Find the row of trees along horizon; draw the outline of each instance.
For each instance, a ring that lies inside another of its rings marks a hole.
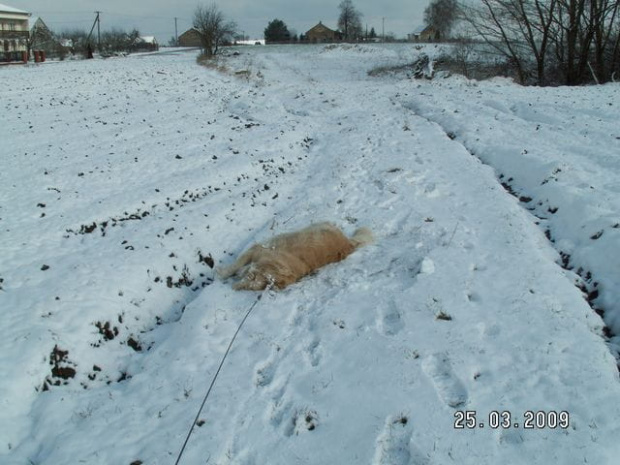
[[[507,70],[522,84],[548,85],[577,85],[587,83],[603,83],[620,78],[620,0],[476,0],[431,0],[424,12],[424,23],[437,31],[440,38],[454,43],[452,59],[461,60],[464,74],[477,66],[494,62],[498,69]],[[208,58],[218,54],[222,46],[239,38],[236,22],[226,19],[216,3],[206,6],[200,5],[195,8],[192,24],[200,36],[203,54]],[[363,14],[356,8],[352,0],[342,0],[339,4],[338,30],[343,41],[359,41],[378,37],[375,30],[362,27]],[[128,33],[118,29],[102,32],[101,39],[102,49],[110,52],[130,50],[139,32],[135,29]],[[282,19],[271,20],[263,32],[267,43],[285,43],[305,40],[289,29]],[[83,31],[73,30],[60,33],[55,37],[70,40],[75,50],[86,50],[89,36]],[[176,45],[172,39],[170,45]]]
[[[230,43],[234,40],[237,27],[234,21],[226,20],[223,14],[215,3],[208,6],[199,5],[194,12],[193,23],[193,28],[198,31],[201,39],[203,52],[208,57],[216,55],[223,44]],[[369,30],[363,30],[361,21],[362,15],[354,6],[352,0],[342,0],[338,7],[340,11],[338,22],[338,28],[343,41],[356,41],[364,39],[371,39],[377,37],[374,27]],[[266,43],[281,43],[302,42],[306,41],[306,37],[290,30],[283,20],[277,18],[268,23],[264,31],[264,38]]]
[[[58,33],[53,33],[51,37],[39,38],[39,42],[50,41],[69,44],[65,49],[65,53],[79,53],[85,51],[89,44],[93,47],[97,46],[101,52],[131,52],[140,33],[136,28],[128,32],[122,29],[114,28],[102,32],[99,40],[88,34],[85,30],[76,28],[64,30]],[[195,9],[191,26],[200,33],[203,52],[207,55],[215,55],[223,44],[230,44],[237,40],[245,40],[243,36],[238,34],[236,22],[227,20],[215,3],[208,6],[200,5]],[[338,24],[339,28],[343,33],[343,38],[353,41],[365,38],[374,38],[378,37],[373,26],[369,31],[362,32],[361,19],[362,15],[353,5],[352,0],[343,0],[339,6],[341,12]],[[304,41],[305,37],[289,30],[285,23],[279,19],[275,19],[268,24],[264,32],[264,38],[267,43],[284,43]],[[178,45],[177,39],[172,37],[167,45],[173,46]]]
[[[128,32],[119,28],[113,28],[101,32],[100,41],[96,38],[90,35],[84,30],[76,28],[74,29],[66,29],[58,33],[52,33],[49,35],[44,31],[37,31],[37,34],[31,38],[31,49],[39,49],[46,50],[49,56],[64,59],[67,54],[84,54],[90,44],[92,48],[98,47],[101,54],[122,52],[129,53],[135,50],[138,40],[141,36],[139,30],[133,29]]]
[[[264,39],[267,44],[282,44],[309,41],[304,34],[297,35],[297,34],[294,30],[290,30],[286,24],[281,20],[276,18],[268,24],[264,31]],[[346,36],[340,31],[344,40],[353,41],[357,41],[370,40],[379,38],[373,26],[369,30],[367,29],[357,35],[345,39]],[[389,41],[394,41],[396,40],[393,34],[389,34],[385,39]]]
[[[373,26],[369,29],[362,27],[362,13],[358,11],[351,0],[343,0],[338,7],[340,12],[337,24],[338,30],[343,40],[348,41],[358,41],[379,38]],[[285,23],[279,19],[273,19],[264,31],[264,38],[267,43],[285,43],[293,41],[305,41],[306,39],[304,35],[297,36],[297,34],[289,30]],[[393,41],[393,36],[389,38]]]

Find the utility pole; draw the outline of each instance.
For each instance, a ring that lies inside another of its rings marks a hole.
[[[382,20],[382,39],[384,43],[385,41],[385,17],[383,17]]]
[[[97,40],[98,49],[101,53],[101,47],[100,24],[100,11],[96,11],[96,17],[87,39],[87,54],[88,58],[92,58],[93,52],[92,46],[90,41],[96,24],[97,25],[98,31],[98,42]]]
[[[96,18],[98,34],[98,48],[100,52],[101,50],[101,42],[100,23],[100,11],[96,11],[95,13],[97,14]]]
[[[175,46],[178,46],[178,33],[177,22],[178,18],[176,17],[174,18],[175,24]]]

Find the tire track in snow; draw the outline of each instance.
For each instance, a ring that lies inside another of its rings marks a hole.
[[[544,233],[552,247],[559,253],[561,260],[557,263],[572,276],[573,284],[582,291],[583,297],[593,311],[602,318],[605,324],[601,329],[600,336],[607,341],[614,339],[618,336],[612,329],[615,319],[606,315],[606,309],[602,306],[598,280],[595,274],[586,269],[572,258],[578,251],[574,248],[570,251],[563,250],[561,238],[565,234],[549,225],[547,217],[556,213],[559,208],[548,205],[548,200],[537,198],[521,186],[517,185],[510,172],[500,174],[496,179],[499,185],[503,187],[507,193],[519,200],[521,206],[528,214],[532,215],[532,222],[538,226]],[[402,103],[399,101],[393,100],[399,105],[413,112],[417,115],[440,128],[446,135],[464,148],[473,157],[496,171],[495,167],[476,154],[466,143],[458,140],[456,134],[452,131],[448,130],[444,123],[422,110],[413,102]],[[620,349],[618,345],[607,344],[616,361],[617,368],[620,372]],[[604,231],[600,231],[589,238],[592,240],[599,240]],[[486,105],[496,107],[496,102],[490,100]],[[509,112],[502,107],[501,112]],[[548,178],[543,184],[549,181]],[[613,228],[618,228],[616,224]]]

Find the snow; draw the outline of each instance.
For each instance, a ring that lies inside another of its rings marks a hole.
[[[15,8],[7,5],[1,4],[0,5],[0,11],[2,12],[9,13],[28,14],[30,14],[25,11]]]
[[[522,198],[527,209],[540,218],[540,226],[548,231],[572,269],[579,270],[582,278],[591,272],[594,277],[585,280],[587,285],[597,281],[596,289],[600,294],[595,306],[605,310],[608,324],[615,333],[620,333],[620,304],[614,290],[620,283],[620,269],[610,258],[620,247],[620,183],[618,179],[618,154],[620,150],[620,110],[618,106],[620,87],[616,84],[583,88],[516,88],[506,81],[475,85],[459,79],[432,83],[422,97],[405,104],[439,124],[485,162],[494,167],[499,174]],[[477,116],[463,119],[461,113]]]
[[[157,42],[155,37],[153,36],[142,36],[138,39],[143,43],[152,44],[156,44]]]
[[[501,79],[478,84],[458,77],[419,83],[398,75],[368,76],[369,69],[411,62],[420,51],[406,46],[243,47],[211,68],[197,65],[195,52],[174,52],[3,69],[10,86],[1,91],[3,168],[0,172],[0,305],[3,314],[0,342],[0,462],[10,464],[173,464],[221,359],[246,312],[255,304],[220,372],[180,463],[255,464],[484,464],[615,464],[620,453],[620,389],[614,342],[605,337],[605,324],[619,332],[617,249],[620,236],[618,194],[618,86],[545,89],[523,88]],[[236,292],[215,276],[212,265],[229,264],[248,244],[322,220],[336,221],[349,235],[360,225],[372,228],[377,242],[279,292]],[[569,412],[569,428],[523,428],[527,412]],[[476,413],[476,428],[454,429],[460,411]],[[510,427],[491,428],[492,412],[511,412]],[[587,290],[600,318],[576,284]]]

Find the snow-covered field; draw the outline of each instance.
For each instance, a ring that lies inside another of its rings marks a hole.
[[[248,47],[220,62],[220,70],[196,65],[196,51],[0,69],[2,168],[0,175],[0,462],[10,464],[174,464],[226,348],[249,308],[256,306],[237,338],[204,407],[180,464],[551,464],[616,464],[620,456],[620,388],[616,359],[620,321],[618,252],[620,244],[620,85],[549,89],[522,88],[501,79],[477,84],[457,77],[420,83],[395,74],[369,78],[368,69],[411,62],[419,51],[406,46]],[[230,263],[248,244],[322,220],[334,221],[349,234],[360,225],[373,229],[376,243],[280,292],[235,292],[215,275],[213,265]]]

